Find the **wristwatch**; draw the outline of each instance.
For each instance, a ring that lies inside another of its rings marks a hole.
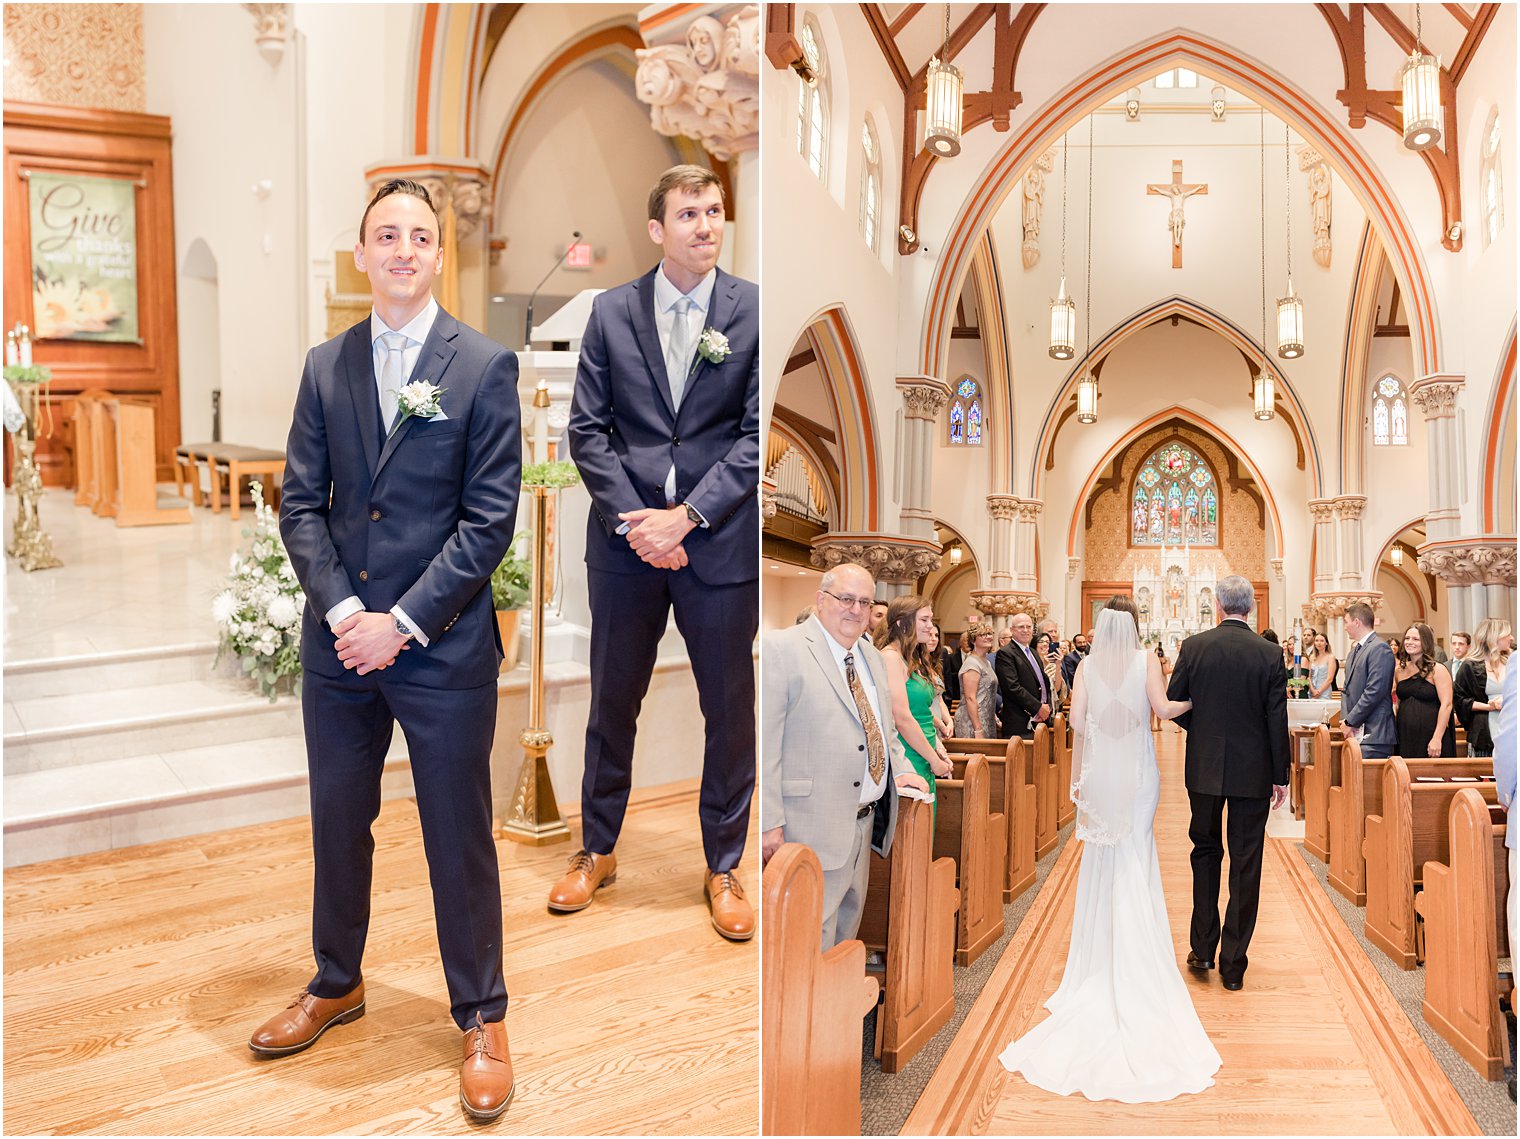
[[[397,617],[393,616],[394,628],[397,634],[408,640],[412,639],[415,635],[413,630],[404,623]]]
[[[698,510],[689,502],[685,502],[683,505],[688,518],[695,526],[700,527],[705,526],[705,520]]]

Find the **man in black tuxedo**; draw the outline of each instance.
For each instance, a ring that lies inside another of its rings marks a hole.
[[[309,764],[314,856],[313,944],[318,972],[296,1000],[254,1032],[248,1046],[261,1057],[285,1056],[308,1047],[327,1029],[365,1015],[361,962],[370,914],[374,820],[380,808],[383,763],[397,721],[405,734],[453,1019],[465,1034],[460,1100],[469,1116],[493,1120],[505,1110],[514,1090],[505,1024],[500,883],[493,835],[489,760],[495,727],[501,645],[488,584],[513,535],[521,482],[516,355],[457,321],[432,300],[431,287],[441,263],[438,220],[425,187],[399,178],[381,186],[363,216],[354,260],[371,282],[374,310],[363,321],[309,353],[297,393],[284,477],[279,529],[306,597],[301,639],[303,717]]]
[[[994,667],[1002,699],[1002,737],[1032,738],[1035,724],[1049,721],[1052,711],[1048,680],[1031,647],[1035,624],[1028,613],[1018,613],[1011,620],[1012,639],[995,654]]]
[[[1269,813],[1287,798],[1289,751],[1285,666],[1280,649],[1251,630],[1246,620],[1255,602],[1251,582],[1233,574],[1220,581],[1216,590],[1221,619],[1217,628],[1191,637],[1182,643],[1168,689],[1169,700],[1193,702],[1193,709],[1176,720],[1187,733],[1185,775],[1191,806],[1193,898],[1188,966],[1199,972],[1214,968],[1216,946],[1220,975],[1226,989],[1240,990],[1248,962],[1247,950],[1257,918],[1265,827]],[[1221,821],[1228,807],[1227,838],[1230,856],[1229,897],[1221,938],[1219,891],[1223,850]]]
[[[1090,649],[1090,640],[1081,632],[1074,634],[1072,641],[1072,648],[1063,658],[1061,664],[1062,675],[1069,691],[1073,687],[1076,669]]]
[[[755,696],[753,646],[758,627],[759,513],[758,287],[716,268],[726,217],[718,175],[703,167],[684,165],[667,170],[649,196],[649,235],[663,250],[662,262],[643,277],[597,296],[583,340],[566,441],[592,499],[586,545],[591,626],[591,700],[582,788],[582,847],[549,895],[549,908],[563,913],[583,910],[616,875],[615,849],[630,794],[636,722],[671,610],[688,649],[706,732],[699,810],[706,867],[704,892],[716,931],[732,941],[748,940],[755,932],[754,914],[735,872],[744,851],[756,774]]]

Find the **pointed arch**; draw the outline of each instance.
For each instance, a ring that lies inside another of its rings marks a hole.
[[[947,355],[956,297],[978,240],[1018,182],[1020,173],[1094,107],[1159,71],[1184,65],[1253,99],[1285,121],[1322,154],[1360,202],[1389,257],[1409,305],[1413,343],[1422,374],[1441,372],[1442,354],[1434,291],[1417,237],[1388,182],[1336,116],[1271,69],[1235,49],[1191,31],[1175,29],[1138,44],[1071,83],[1031,116],[982,172],[952,223],[926,299],[921,341],[921,369],[929,375],[941,374]]]
[[[1516,354],[1517,350],[1516,325],[1512,321],[1506,340],[1486,417],[1485,437],[1481,453],[1484,458],[1481,487],[1482,502],[1481,515],[1485,534],[1497,534],[1504,522],[1514,523],[1516,496],[1516,454],[1513,440],[1515,429]],[[1510,446],[1503,446],[1508,437]]]

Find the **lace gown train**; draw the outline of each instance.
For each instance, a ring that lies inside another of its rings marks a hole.
[[[1160,785],[1145,703],[1145,664],[1141,653],[1118,692],[1107,693],[1089,676],[1088,693],[1095,718],[1101,715],[1101,701],[1123,700],[1132,719],[1124,745],[1138,748],[1130,828],[1113,846],[1087,841],[1082,849],[1070,947],[1062,983],[1045,1005],[1051,1015],[1009,1046],[999,1058],[1007,1070],[1021,1072],[1030,1083],[1060,1095],[1080,1093],[1090,1100],[1110,1099],[1130,1103],[1162,1101],[1209,1088],[1222,1061],[1200,1024],[1178,965],[1166,908],[1153,830]]]

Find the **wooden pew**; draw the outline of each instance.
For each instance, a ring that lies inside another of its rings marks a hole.
[[[959,904],[955,950],[955,964],[969,966],[1004,934],[1002,884],[1005,876],[1006,832],[1004,815],[990,812],[991,771],[985,756],[970,756],[956,778],[941,778],[936,781],[937,808],[933,852],[935,858],[949,857],[955,861],[958,876]]]
[[[109,391],[89,390],[75,395],[70,415],[74,433],[74,453],[76,481],[74,503],[94,509],[100,497],[100,475],[96,465],[98,445],[96,439],[98,412],[95,408],[101,400],[115,398]]]
[[[1322,861],[1328,861],[1330,853],[1329,798],[1330,788],[1340,786],[1343,740],[1339,732],[1333,734],[1327,726],[1320,725],[1313,732],[1313,763],[1304,769],[1303,786],[1305,832],[1304,843],[1306,851]]]
[[[958,896],[955,884],[956,867],[950,859],[932,859],[931,804],[900,797],[897,826],[889,859],[872,853],[870,882],[859,934],[867,948],[885,953],[882,1001],[877,1014],[876,1049],[884,1073],[898,1072],[948,1021],[954,1012],[953,957]]]
[[[1449,816],[1449,863],[1428,862],[1423,869],[1425,887],[1415,904],[1424,921],[1427,953],[1423,1012],[1427,1023],[1487,1080],[1499,1080],[1509,1061],[1508,1035],[1499,1003],[1498,958],[1511,954],[1504,906],[1509,887],[1504,817],[1477,790],[1467,786],[1452,798]]]
[[[1052,734],[1055,756],[1057,807],[1057,829],[1063,828],[1075,820],[1076,806],[1070,795],[1072,776],[1072,742],[1066,716],[1058,713],[1053,717]]]
[[[1446,862],[1449,857],[1449,807],[1458,791],[1473,786],[1487,801],[1498,802],[1495,783],[1420,782],[1412,771],[1430,770],[1418,762],[1392,756],[1382,767],[1381,811],[1367,816],[1363,843],[1367,891],[1365,932],[1369,941],[1405,970],[1412,970],[1419,961],[1416,933],[1415,893],[1421,887],[1424,864]],[[1481,765],[1486,761],[1448,760],[1445,764]],[[1492,774],[1491,762],[1487,771],[1455,772],[1462,775]]]
[[[1022,739],[1015,737],[1010,739],[946,738],[945,745],[955,769],[954,776],[962,779],[970,755],[980,755],[987,759],[990,778],[989,810],[1003,815],[1005,828],[1005,862],[1003,884],[1003,903],[1008,903],[1034,884],[1036,878],[1035,859],[1035,831],[1036,793],[1032,779],[1030,750]]]
[[[1061,787],[1057,768],[1053,735],[1049,726],[1043,723],[1035,726],[1032,742],[1028,745],[1032,755],[1033,780],[1036,790],[1036,859],[1042,858],[1056,847],[1059,836],[1059,818],[1063,799],[1069,799],[1069,781]]]
[[[1388,761],[1384,759],[1363,759],[1357,741],[1346,741],[1342,756],[1342,782],[1329,791],[1331,841],[1329,880],[1331,886],[1359,907],[1366,904],[1366,864],[1364,848],[1366,817],[1382,812],[1383,773]],[[1414,775],[1479,775],[1492,772],[1491,760],[1445,759],[1405,760]]]
[[[765,1133],[799,1135],[860,1134],[860,1021],[877,1004],[878,982],[865,974],[866,950],[860,940],[850,940],[819,953],[824,875],[813,851],[802,844],[783,844],[763,871],[763,984],[767,997],[763,1012],[763,1122]]]

